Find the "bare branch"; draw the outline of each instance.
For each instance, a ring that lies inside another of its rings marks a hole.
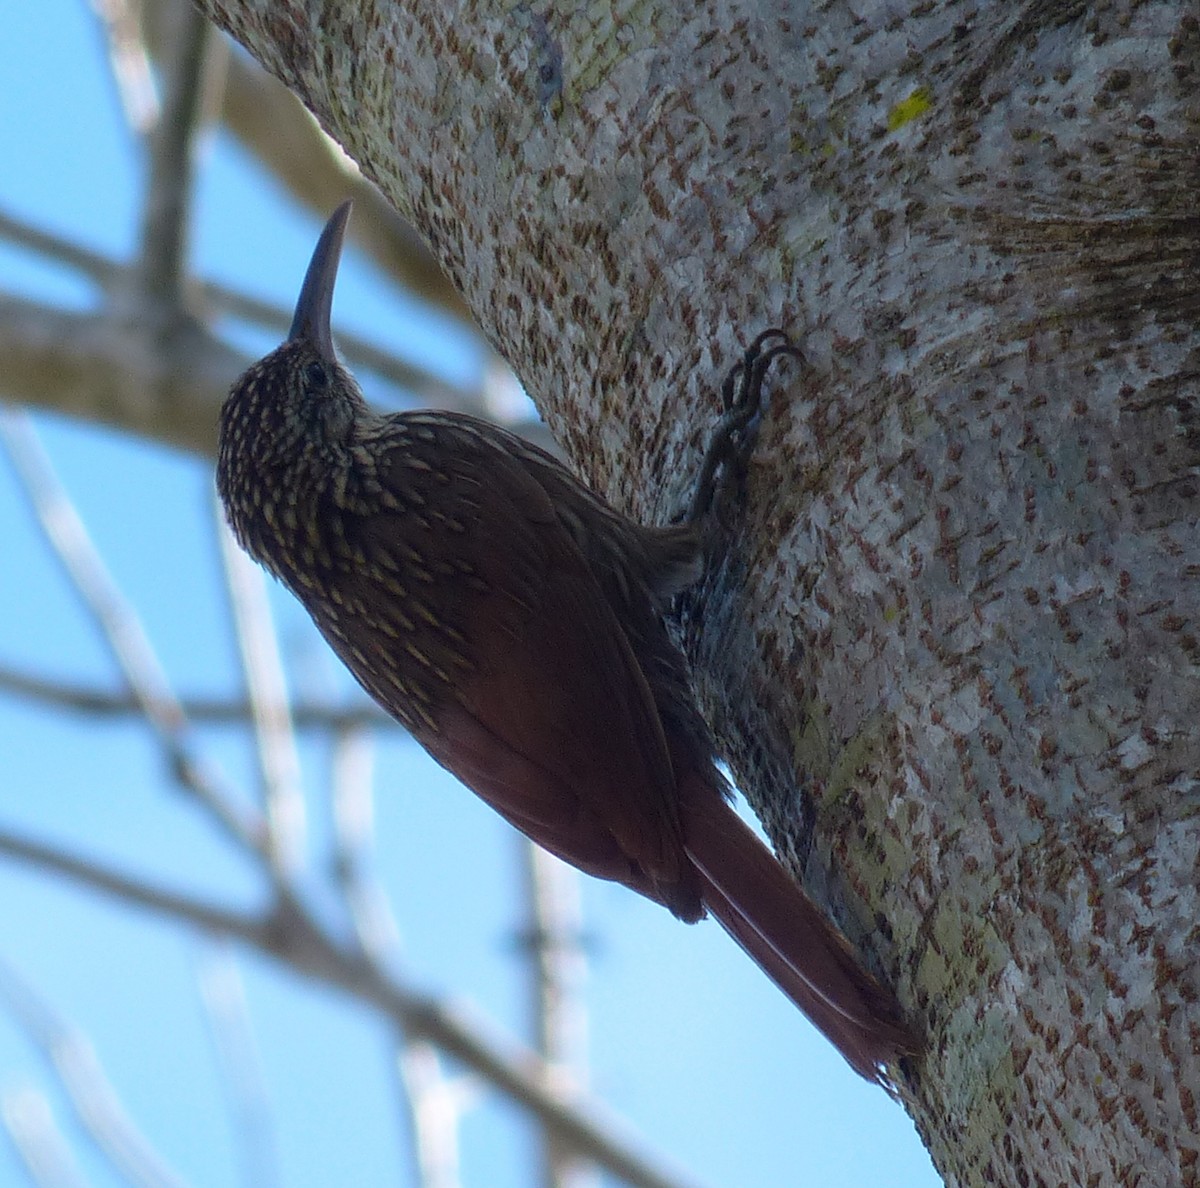
[[[532,961],[531,995],[536,1047],[550,1069],[561,1079],[564,1092],[579,1091],[586,1082],[586,1018],[581,996],[587,966],[582,944],[582,918],[578,872],[534,843],[519,837],[526,880],[526,903],[529,926],[523,940]],[[543,1178],[547,1188],[581,1188],[595,1179],[590,1169],[580,1163],[574,1152],[548,1135],[543,1145]]]
[[[268,1188],[281,1182],[274,1124],[269,1095],[255,1041],[243,984],[236,961],[225,943],[215,943],[205,947],[201,954],[198,977],[205,1013],[232,1108],[235,1137],[241,1155],[242,1177],[246,1188]]]
[[[60,1019],[10,965],[0,960],[0,1000],[54,1070],[85,1133],[102,1156],[118,1173],[138,1188],[182,1188],[183,1183],[131,1121],[86,1036]]]
[[[347,196],[356,202],[351,238],[389,275],[417,298],[468,324],[475,324],[464,302],[410,224],[397,214],[292,93],[238,48],[230,56],[219,118],[246,149],[297,201],[322,219]],[[160,59],[167,48],[168,30],[180,0],[154,0],[145,6],[144,25],[152,54]]]
[[[210,933],[236,938],[250,945],[259,946],[263,944],[264,926],[258,920],[150,885],[59,849],[0,829],[0,853],[76,883],[131,906],[147,910]]]
[[[159,109],[158,98],[141,32],[138,14],[127,0],[92,0],[92,5],[103,28],[107,47],[110,70],[128,123],[139,134],[149,129],[157,117]]]
[[[149,165],[143,213],[136,299],[139,314],[172,321],[185,308],[186,246],[192,185],[192,160],[202,104],[206,61],[216,33],[190,4],[181,10],[169,53],[162,58],[164,79],[162,109],[149,140]]]
[[[346,904],[360,949],[371,960],[386,968],[398,957],[399,931],[387,894],[373,872],[371,845],[374,834],[373,747],[370,731],[360,726],[338,729],[335,735],[331,781],[331,800],[334,850],[333,859],[334,878]]]
[[[450,384],[421,367],[404,361],[361,337],[340,329],[335,336],[341,350],[356,368],[369,371],[385,381],[411,394],[417,402],[436,407],[482,412],[491,405],[480,387],[461,387]],[[128,283],[129,269],[120,262],[43,229],[37,228],[0,211],[0,238],[83,274],[105,292],[115,292]],[[214,283],[200,283],[198,304],[213,314],[229,316],[284,335],[290,326],[292,311]],[[236,362],[230,365],[230,379],[224,383],[212,407],[211,444],[202,449],[194,444],[186,447],[208,453],[214,452],[216,413],[232,380],[253,360],[223,347]],[[123,343],[132,332],[106,319],[98,319],[105,333],[120,333]],[[537,434],[536,423],[524,427],[513,421],[518,431]],[[21,306],[21,299],[0,297],[0,303]],[[18,389],[12,391],[13,399],[23,399]],[[29,301],[30,311],[51,307],[40,307]]]
[[[285,872],[295,873],[304,859],[305,813],[300,764],[282,664],[267,597],[264,573],[237,545],[219,508],[214,507],[214,520],[253,718],[255,744],[258,754],[272,859]]]
[[[183,321],[148,345],[142,329],[104,315],[76,313],[22,299],[0,296],[0,396],[130,431],[178,448],[207,455],[215,454],[217,417],[226,392],[249,361],[192,321]]]
[[[554,1085],[553,1075],[532,1052],[485,1035],[481,1025],[452,1008],[414,995],[392,982],[371,979],[363,988],[368,997],[398,1020],[412,1039],[425,1038],[436,1044],[443,1052],[460,1060],[515,1101],[535,1114],[542,1126],[559,1141],[635,1188],[682,1188],[688,1181],[659,1167],[635,1149],[633,1140],[623,1134],[624,1128],[597,1103],[565,1100]]]
[[[100,717],[124,717],[141,713],[139,702],[132,693],[103,691],[93,687],[51,680],[0,665],[0,691],[68,710]],[[366,726],[378,729],[403,730],[397,722],[366,700],[344,707],[327,706],[304,702],[294,705],[290,711],[296,729],[335,732]],[[194,723],[249,724],[253,716],[249,702],[199,698],[181,698],[180,703],[186,717]]]
[[[373,873],[371,846],[373,838],[373,740],[369,730],[355,728],[339,731],[335,739],[331,780],[334,848],[333,875],[347,907],[362,954],[377,970],[394,966],[399,950],[399,931],[385,890]],[[438,1054],[428,1042],[410,1039],[401,1027],[396,1027],[392,1057],[404,1119],[411,1137],[415,1177],[421,1188],[458,1188],[458,1111],[450,1104],[462,1098],[446,1074]]]
[[[191,748],[187,721],[132,607],[123,598],[91,542],[84,525],[56,477],[27,417],[14,411],[0,410],[0,437],[44,535],[120,667],[164,755],[175,780],[239,846],[269,860],[262,821],[221,789]]]
[[[417,1178],[420,1188],[461,1188],[458,1126],[465,1104],[473,1095],[474,1078],[449,1078],[433,1045],[420,1041],[401,1043],[397,1056],[397,1069],[404,1097],[411,1103]]]
[[[0,852],[57,874],[126,903],[248,945],[295,970],[376,1006],[412,1039],[428,1041],[484,1078],[532,1114],[559,1140],[635,1188],[686,1188],[688,1181],[656,1166],[598,1103],[563,1100],[552,1073],[532,1051],[487,1035],[482,1024],[464,1013],[421,994],[329,939],[294,900],[283,900],[269,918],[259,921],[148,885],[0,829]]]
[[[51,408],[132,431],[191,452],[214,456],[219,409],[232,383],[253,360],[214,337],[200,322],[186,318],[154,328],[154,318],[68,312],[24,298],[0,295],[0,353],[6,361],[0,376],[0,393],[19,403]],[[540,420],[515,419],[511,408],[498,408],[491,394],[498,386],[493,362],[476,385],[454,385],[356,335],[339,331],[335,337],[348,360],[358,369],[367,370],[423,406],[452,409],[499,420],[543,448],[558,448]],[[124,264],[0,212],[0,238],[84,275],[106,293],[119,297],[137,282]],[[196,304],[211,314],[229,316],[285,335],[293,311],[210,282],[197,286]]]
[[[81,273],[104,289],[110,288],[125,272],[125,266],[109,257],[47,230],[35,227],[0,210],[0,237],[17,246]]]
[[[22,1085],[15,1089],[5,1091],[0,1101],[0,1118],[30,1181],[38,1188],[86,1188],[86,1183],[79,1170],[70,1147],[56,1122],[45,1094],[31,1085]]]
[[[233,349],[194,320],[184,319],[151,338],[144,325],[104,314],[70,312],[32,300],[0,294],[0,353],[6,365],[0,371],[0,394],[18,403],[51,409],[132,432],[193,453],[215,457],[219,409],[233,382],[253,360]],[[402,361],[355,335],[336,334],[349,360],[410,395],[416,404],[488,415],[481,388],[454,386],[418,366]],[[101,286],[119,289],[124,273],[120,266],[100,255],[22,225],[0,214],[0,234],[78,269]],[[199,294],[212,307],[236,317],[286,331],[291,312],[215,285],[204,285]],[[544,424],[525,419],[508,426],[543,448],[556,448]]]

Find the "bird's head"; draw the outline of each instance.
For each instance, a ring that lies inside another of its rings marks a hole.
[[[311,461],[327,467],[335,453],[348,442],[356,419],[368,411],[356,381],[338,359],[331,332],[332,301],[344,237],[352,205],[348,200],[338,207],[325,225],[309,264],[286,341],[246,371],[235,383],[221,410],[217,479],[220,493],[227,506],[247,494],[247,486],[268,478],[272,467],[304,466]]]

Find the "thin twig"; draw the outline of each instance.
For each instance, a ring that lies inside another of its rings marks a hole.
[[[355,201],[354,238],[388,277],[424,304],[441,309],[468,327],[473,323],[462,297],[412,226],[399,216],[336,141],[330,137],[294,94],[237,46],[229,59],[227,80],[219,95],[221,102],[219,114],[227,133],[236,139],[261,170],[273,179],[277,189],[322,220],[338,203],[350,197]],[[141,0],[142,29],[151,56],[158,60],[170,52],[176,11],[182,0]]]
[[[399,931],[387,894],[374,872],[372,843],[374,836],[373,741],[369,730],[358,728],[339,731],[335,737],[331,786],[334,843],[333,866],[335,880],[344,900],[363,958],[379,971],[398,967]],[[397,1079],[397,1090],[412,1146],[414,1175],[420,1188],[459,1188],[458,1125],[460,1111],[470,1093],[465,1088],[466,1077],[449,1078],[434,1047],[426,1041],[413,1040],[397,1026],[389,1054]]]
[[[286,874],[295,875],[303,860],[305,837],[305,812],[300,763],[284,674],[268,600],[263,571],[238,547],[219,508],[214,505],[216,530],[253,718],[254,735],[261,776],[265,811],[269,829],[272,859]]]
[[[6,961],[0,961],[0,1001],[53,1068],[83,1129],[101,1155],[123,1177],[138,1188],[182,1188],[183,1183],[131,1121],[86,1036],[60,1019]]]
[[[0,692],[86,715],[102,718],[122,718],[142,714],[141,706],[134,694],[127,692],[110,692],[87,685],[52,680],[0,665]],[[293,705],[291,712],[294,726],[299,730],[311,730],[333,733],[368,726],[372,728],[399,731],[403,729],[397,722],[373,704],[364,700],[342,707],[303,702]],[[185,717],[193,723],[249,725],[253,719],[249,701],[214,698],[183,698],[179,701]]]
[[[295,901],[285,900],[268,919],[257,921],[155,888],[6,831],[0,831],[0,851],[125,902],[249,945],[273,959],[378,1008],[411,1039],[428,1041],[487,1081],[519,1105],[529,1110],[558,1140],[633,1188],[686,1188],[688,1181],[655,1165],[597,1102],[565,1099],[555,1088],[553,1074],[532,1051],[489,1035],[478,1021],[451,1007],[419,993],[327,937]]]
[[[250,945],[262,946],[265,928],[261,920],[159,888],[111,870],[102,865],[7,830],[0,830],[0,854],[49,872],[118,900],[127,905],[137,907],[211,933],[236,938]]]
[[[12,244],[79,272],[101,288],[110,288],[125,271],[125,266],[116,260],[49,231],[14,218],[0,210],[0,237]]]
[[[45,1094],[33,1086],[24,1084],[6,1091],[0,1099],[0,1119],[31,1183],[37,1188],[87,1188],[70,1147],[57,1123]]]
[[[135,132],[143,133],[152,126],[158,115],[159,103],[140,26],[139,13],[125,0],[92,0],[92,7],[103,27],[110,69],[126,119]]]
[[[189,746],[187,721],[167,682],[166,677],[133,609],[124,600],[95,549],[82,522],[53,471],[27,416],[0,406],[0,437],[43,533],[109,647],[158,742],[176,780],[242,848],[267,858],[262,819],[236,803],[204,768]]]
[[[220,942],[204,946],[200,956],[198,978],[205,1015],[214,1042],[232,1110],[236,1143],[241,1156],[242,1178],[246,1188],[268,1188],[281,1182],[274,1121],[269,1095],[256,1044],[243,984],[237,964],[227,944]]]
[[[137,276],[139,304],[160,309],[169,317],[185,309],[184,286],[187,274],[186,247],[191,196],[193,153],[204,103],[203,90],[206,60],[216,35],[210,23],[190,4],[179,10],[178,24],[171,49],[164,59],[161,112],[148,141],[148,165]]]
[[[581,995],[587,966],[582,942],[582,918],[578,872],[534,843],[519,837],[525,875],[528,928],[522,939],[531,959],[531,1002],[537,1051],[560,1081],[562,1092],[580,1092],[586,1083],[586,1018]],[[595,1180],[592,1170],[582,1163],[574,1152],[548,1134],[543,1144],[543,1181],[547,1188],[581,1188]]]
[[[420,1188],[461,1188],[459,1122],[464,1109],[476,1095],[473,1078],[447,1076],[441,1056],[432,1044],[422,1040],[401,1040],[396,1055],[396,1068],[403,1097],[411,1107],[417,1182]]]
[[[446,1054],[459,1060],[520,1105],[530,1110],[555,1139],[634,1188],[680,1188],[687,1183],[682,1177],[659,1168],[623,1134],[624,1127],[598,1103],[574,1098],[566,1100],[553,1085],[553,1075],[533,1052],[486,1035],[481,1025],[453,1008],[427,999],[416,998],[395,983],[375,980],[363,985],[364,994],[402,1023],[411,1039],[427,1038]]]
[[[414,401],[423,405],[487,415],[481,386],[458,386],[444,380],[419,365],[406,362],[360,336],[339,329],[335,335],[339,348],[357,371],[367,371],[400,390],[411,394]],[[47,230],[35,228],[0,211],[0,238],[77,271],[108,293],[120,293],[132,280],[129,269],[117,260],[76,244]],[[226,316],[284,336],[290,325],[293,311],[214,283],[200,283],[197,292],[197,304],[213,315]],[[522,421],[508,426],[539,444],[545,444],[548,436],[540,422]]]
[[[371,732],[360,726],[348,726],[335,732],[330,786],[333,834],[333,872],[335,881],[344,901],[361,951],[367,957],[385,969],[393,966],[399,955],[399,930],[387,895],[374,873],[371,845],[374,835],[373,746]]]

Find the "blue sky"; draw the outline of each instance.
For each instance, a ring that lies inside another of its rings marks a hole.
[[[625,890],[588,881],[583,897],[592,957],[587,988],[592,1088],[657,1152],[706,1185],[932,1186],[939,1183],[907,1117],[881,1093],[858,1079],[714,924],[687,928]],[[106,903],[10,863],[0,863],[0,957],[89,1038],[130,1113],[166,1160],[192,1185],[243,1184],[197,982],[212,950],[192,934]],[[520,851],[508,828],[403,738],[379,739],[376,786],[379,865],[400,922],[404,970],[414,984],[464,1001],[495,1029],[521,1036],[526,1026],[524,972],[514,953]],[[250,909],[264,893],[252,871],[171,787],[143,727],[65,716],[0,694],[0,827],[59,844],[179,889]],[[176,691],[188,695],[237,696],[240,678],[214,541],[211,464],[94,427],[40,415],[37,429],[116,580],[137,608]],[[6,33],[0,44],[0,210],[114,256],[127,258],[136,235],[142,160],[123,124],[91,11],[78,0],[0,1]],[[294,1188],[405,1183],[407,1165],[383,1029],[366,1011],[326,990],[301,983],[253,955],[237,956],[270,1098],[281,1184]],[[208,143],[200,170],[192,258],[195,272],[286,306],[297,291],[319,224],[297,213],[238,149],[218,135]],[[121,686],[107,651],[39,536],[7,464],[0,463],[0,664],[112,690]],[[400,300],[351,250],[334,310],[339,323],[455,377],[469,377],[481,360],[468,338]],[[464,1183],[495,1188],[531,1184],[529,1131],[514,1108],[485,1092],[463,1121]],[[44,1090],[90,1184],[120,1184],[82,1140],[45,1065],[22,1030],[0,1009],[0,1108],[30,1085]],[[355,691],[287,595],[275,589],[272,600],[293,681],[324,694],[351,698]],[[76,279],[0,244],[0,290],[86,309],[97,297]],[[247,797],[255,782],[253,758],[236,731],[202,731],[202,750]],[[331,757],[318,741],[303,746],[315,857],[326,837],[318,797]],[[25,1183],[7,1143],[0,1140],[0,1186]]]

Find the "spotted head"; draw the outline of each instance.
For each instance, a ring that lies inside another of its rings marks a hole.
[[[233,386],[220,414],[217,486],[232,528],[244,547],[261,560],[261,520],[268,510],[276,511],[337,474],[340,463],[346,458],[356,423],[370,414],[356,382],[337,357],[331,330],[332,300],[343,242],[352,204],[348,201],[339,206],[324,227],[309,264],[286,341],[247,370]]]

